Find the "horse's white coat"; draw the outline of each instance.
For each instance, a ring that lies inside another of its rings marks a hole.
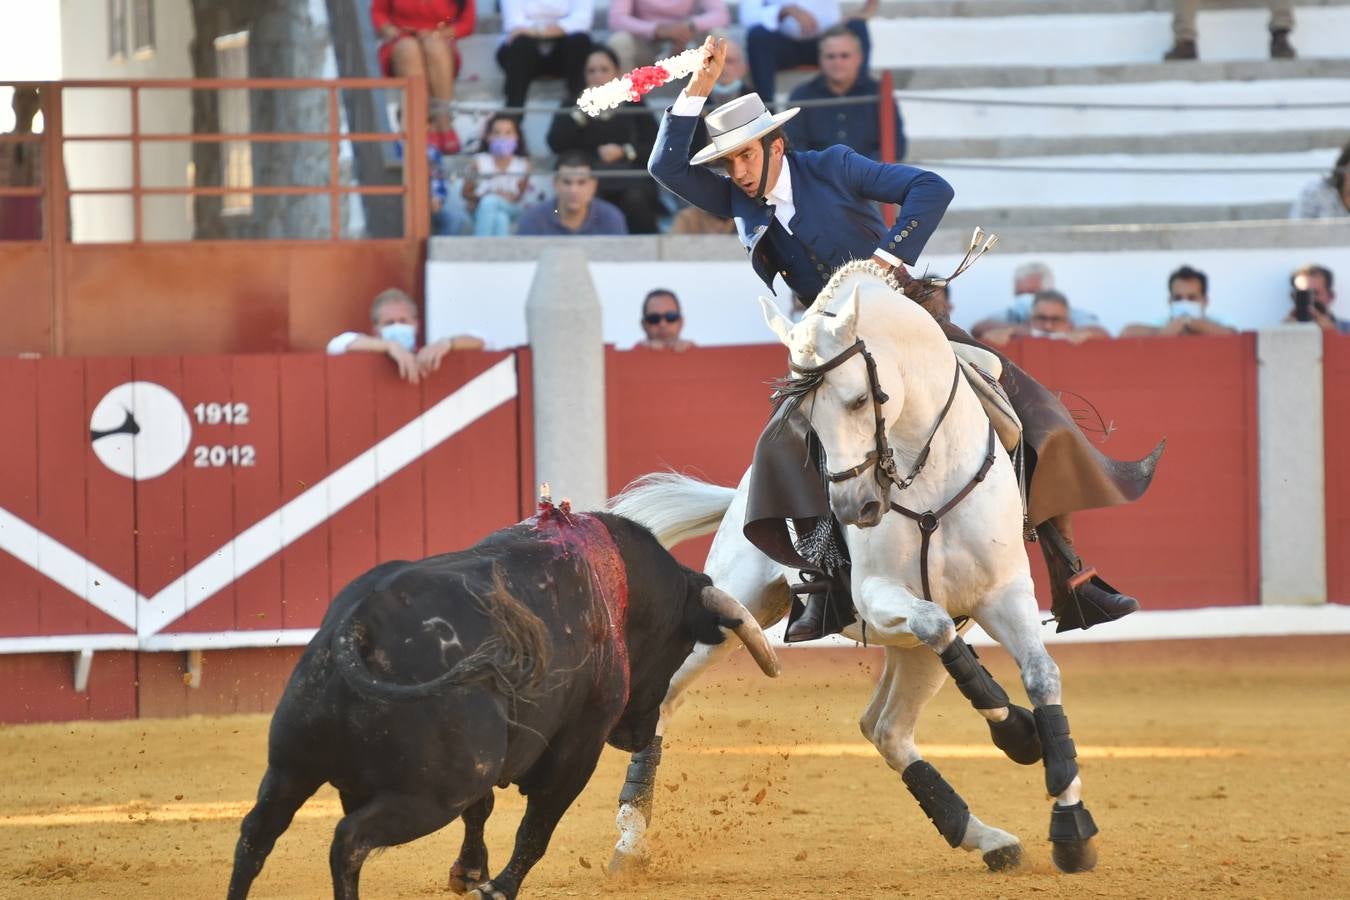
[[[1057,704],[1061,698],[1059,671],[1044,646],[1028,561],[1023,547],[1021,501],[1011,460],[1000,450],[985,480],[944,517],[932,537],[928,563],[934,603],[923,600],[919,566],[920,532],[913,521],[894,513],[879,515],[893,500],[915,511],[937,510],[966,485],[984,461],[989,424],[978,398],[962,378],[950,411],[933,439],[926,467],[906,491],[881,487],[872,471],[830,486],[831,507],[843,523],[852,563],[853,597],[860,621],[843,632],[848,638],[886,646],[885,667],[859,726],[897,773],[920,759],[914,735],[920,713],[948,676],[938,656],[958,634],[953,617],[968,615],[1006,648],[1018,664],[1032,705]],[[789,349],[794,366],[820,366],[862,337],[878,368],[878,379],[888,398],[882,409],[898,473],[908,473],[947,399],[956,367],[955,356],[937,323],[921,308],[893,290],[870,261],[843,266],[796,326],[769,303],[762,303],[768,326]],[[672,474],[650,476],[612,500],[611,509],[640,522],[659,522],[658,537],[708,531],[720,506],[723,514],[704,570],[718,586],[740,600],[766,628],[788,611],[787,579],[795,575],[762,555],[742,534],[749,478],[748,471],[735,491]],[[874,414],[864,358],[858,354],[832,371],[803,406],[835,472],[861,462],[874,446]],[[715,646],[699,645],[673,678],[657,731],[662,734],[696,675],[734,649],[730,642]],[[981,823],[973,814],[961,847],[984,852],[1018,843],[1016,836]],[[634,810],[620,809],[620,851],[643,844],[641,833],[632,833]],[[1077,777],[1056,801],[1069,806],[1081,798],[1081,781]],[[984,713],[997,722],[1008,716],[1007,707]]]

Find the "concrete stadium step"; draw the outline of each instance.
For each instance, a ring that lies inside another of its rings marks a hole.
[[[1256,134],[1295,130],[1320,130],[1346,122],[1350,91],[1350,80],[1331,78],[1203,82],[1182,81],[1081,85],[1059,85],[998,90],[983,88],[900,93],[907,131],[913,137],[940,138],[1070,137],[1082,135],[1129,134],[1143,137],[1235,132]],[[1055,106],[1017,105],[1031,102],[1060,104]],[[1306,104],[1327,104],[1310,108]]]
[[[1290,202],[1236,205],[1196,206],[1147,205],[1093,208],[1055,207],[977,208],[950,210],[943,218],[943,227],[968,230],[976,226],[1002,233],[1010,229],[1121,226],[1143,227],[1188,224],[1221,224],[1239,222],[1287,220]]]
[[[1263,154],[1187,154],[1030,157],[992,161],[977,159],[935,161],[931,167],[949,181],[957,191],[951,210],[983,209],[1020,211],[1042,209],[1087,211],[1089,218],[1078,221],[1150,221],[1120,217],[1111,210],[1150,209],[1163,221],[1206,221],[1215,211],[1229,211],[1221,218],[1248,218],[1276,207],[1284,216],[1304,186],[1332,169],[1338,147],[1299,152]],[[1193,214],[1204,210],[1204,219]],[[1175,208],[1176,214],[1163,212]]]
[[[1339,128],[1299,129],[1255,133],[1238,131],[1164,135],[1110,134],[1080,134],[1063,136],[962,137],[958,138],[918,137],[909,141],[909,159],[932,161],[965,158],[1001,160],[1019,157],[1041,157],[1075,155],[1184,153],[1198,154],[1251,153],[1279,153],[1321,148],[1340,148],[1350,141],[1350,127]]]

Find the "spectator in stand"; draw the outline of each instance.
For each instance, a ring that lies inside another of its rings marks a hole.
[[[876,161],[882,161],[879,111],[881,85],[862,69],[864,53],[862,43],[854,31],[843,25],[837,25],[822,33],[819,43],[820,74],[799,86],[789,94],[789,105],[801,106],[803,101],[825,100],[851,97],[866,98],[855,103],[825,106],[804,105],[801,113],[785,126],[795,148],[801,150],[824,150],[836,144],[842,144]],[[898,104],[890,100],[894,108],[894,162],[905,159],[906,143]]]
[[[619,71],[627,72],[637,67],[650,65],[658,59],[676,54],[701,41],[706,34],[729,25],[730,17],[724,0],[611,0],[608,10],[608,26],[612,33],[608,44],[617,54]]]
[[[1184,264],[1169,276],[1168,283],[1169,297],[1167,318],[1155,324],[1133,324],[1126,327],[1120,337],[1160,337],[1184,335],[1211,335],[1236,333],[1234,329],[1208,316],[1207,276],[1202,272]]]
[[[991,331],[1004,331],[1010,326],[1029,326],[1032,306],[1035,297],[1039,292],[1054,289],[1054,275],[1048,265],[1042,262],[1029,262],[1018,267],[1014,273],[1014,296],[1011,305],[1001,313],[977,322],[970,331],[978,340]],[[1076,329],[1099,325],[1096,315],[1086,310],[1070,309],[1071,323]]]
[[[41,196],[0,196],[0,241],[30,241],[41,240],[43,236],[42,201]],[[15,188],[36,187],[42,185],[41,172],[42,143],[16,142],[0,144],[0,186]],[[41,104],[39,90],[32,88],[22,87],[14,89],[11,103],[15,120],[14,128],[8,135],[21,137],[33,134],[33,125]]]
[[[1193,60],[1198,58],[1197,43],[1196,12],[1201,0],[1175,0],[1173,21],[1174,45],[1164,56],[1164,61]],[[1294,59],[1297,53],[1288,38],[1294,25],[1293,10],[1293,0],[1269,0],[1270,58],[1275,59]]]
[[[1069,301],[1063,293],[1052,289],[1038,291],[1033,301],[1028,322],[1024,325],[1017,324],[986,332],[981,340],[1002,346],[1014,337],[1030,337],[1063,340],[1077,344],[1089,339],[1110,338],[1110,334],[1098,326],[1077,327],[1073,323]]]
[[[683,325],[682,311],[677,297],[671,290],[658,288],[649,292],[643,301],[641,322],[645,335],[645,340],[635,345],[634,349],[683,352],[694,346],[691,342],[680,337]]]
[[[1293,308],[1284,321],[1288,323],[1299,322],[1312,322],[1324,330],[1350,334],[1350,320],[1339,320],[1330,309],[1335,297],[1333,287],[1334,279],[1333,272],[1324,266],[1309,264],[1301,267],[1291,277],[1291,297]]]
[[[1295,219],[1340,218],[1350,217],[1350,143],[1347,143],[1338,157],[1330,174],[1307,185],[1291,210],[1290,217]]]
[[[585,155],[575,151],[562,155],[558,160],[554,178],[555,196],[526,209],[521,215],[517,233],[523,236],[626,235],[628,231],[622,212],[616,207],[596,197],[598,184]]]
[[[563,102],[562,110],[554,116],[547,138],[550,147],[558,155],[577,151],[587,158],[593,171],[599,173],[598,197],[620,208],[631,234],[653,234],[657,232],[657,215],[661,209],[657,185],[646,172],[646,163],[655,141],[657,124],[643,100],[625,103],[617,109],[605,111],[593,118],[575,107],[575,99]],[[620,75],[619,61],[611,47],[597,45],[587,58],[585,73],[587,87],[604,84]]]
[[[455,79],[462,59],[456,41],[473,33],[476,22],[475,0],[372,0],[370,8],[373,26],[380,41],[379,58],[382,70],[387,76],[426,79],[429,96],[429,121],[428,140],[443,154],[454,154],[460,151],[460,141],[452,126],[450,105],[454,99]]]
[[[772,0],[742,0],[739,9],[739,22],[747,29],[746,45],[750,74],[754,89],[768,107],[776,106],[775,81],[777,71],[802,66],[817,66],[819,57],[820,36],[841,21],[839,0],[805,0],[783,3]],[[865,19],[873,14],[880,0],[866,0],[861,16],[843,23],[857,35],[862,51],[862,67],[866,68],[870,45]]]
[[[327,354],[332,355],[361,351],[387,354],[394,362],[402,379],[415,384],[424,376],[437,369],[446,354],[456,350],[483,350],[484,342],[476,337],[464,335],[443,339],[416,350],[419,316],[417,306],[408,294],[398,288],[390,288],[379,293],[373,300],[370,312],[372,326],[369,334],[346,332],[333,338],[327,346]]]
[[[547,75],[564,79],[567,94],[576,97],[584,87],[584,66],[592,45],[590,34],[593,18],[593,0],[499,0],[503,26],[503,36],[496,57],[505,74],[505,98],[507,107],[524,107],[530,83],[538,76]]]
[[[529,186],[531,167],[525,140],[516,117],[505,113],[495,113],[486,123],[482,140],[483,150],[475,154],[463,186],[463,196],[473,216],[473,235],[478,236],[505,236],[510,234],[521,213],[523,198]]]

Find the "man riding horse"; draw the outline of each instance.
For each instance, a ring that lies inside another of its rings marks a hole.
[[[910,297],[923,304],[931,284],[908,274],[953,198],[953,190],[939,175],[916,167],[875,162],[839,144],[821,152],[792,151],[781,128],[798,110],[771,114],[757,95],[749,94],[721,106],[706,116],[711,144],[693,153],[692,142],[703,106],[724,65],[726,41],[707,38],[702,65],[664,115],[649,165],[651,175],[668,190],[714,215],[733,219],[755,271],[770,288],[777,275],[808,305],[837,268],[850,260],[871,258]],[[1028,537],[1039,540],[1051,575],[1052,610],[1061,631],[1112,621],[1138,609],[1138,601],[1113,589],[1075,554],[1070,512],[1131,502],[1148,488],[1161,447],[1139,462],[1123,463],[1104,456],[1089,443],[1058,398],[1001,354],[975,341],[963,329],[938,318],[948,340],[993,352],[1003,365],[999,383],[1021,422],[1030,487],[1027,494]],[[797,606],[787,632],[788,641],[811,640],[846,625],[852,615],[846,563],[805,551],[803,538],[824,530],[843,546],[830,513],[823,471],[807,420],[789,404],[782,404],[756,446],[744,533],[768,557],[802,570],[804,582],[792,590],[807,597],[804,608]],[[900,205],[897,223],[888,232],[876,204]],[[793,520],[799,541],[794,545],[785,520]],[[873,471],[877,478],[891,477],[878,465]]]

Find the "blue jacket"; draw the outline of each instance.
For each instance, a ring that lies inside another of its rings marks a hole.
[[[799,149],[823,150],[835,144],[843,144],[874,160],[880,160],[881,141],[878,102],[875,98],[880,94],[880,84],[863,72],[843,97],[871,97],[853,104],[806,107],[784,126],[792,142]],[[792,90],[788,106],[804,100],[840,99],[827,88],[824,76],[817,76]],[[896,104],[894,120],[895,160],[903,160],[908,150],[900,110]]]
[[[790,224],[792,235],[772,225],[773,210],[748,196],[728,178],[701,166],[690,166],[691,143],[698,116],[672,116],[668,109],[662,120],[648,168],[657,182],[686,201],[715,215],[735,220],[740,241],[749,253],[754,271],[772,291],[774,278],[781,275],[791,289],[808,302],[816,296],[834,270],[853,259],[868,259],[880,248],[913,266],[953,197],[952,187],[937,174],[911,166],[876,163],[846,147],[836,145],[824,151],[789,151],[788,156],[795,212]],[[888,231],[875,203],[897,203],[903,207],[894,227]]]

